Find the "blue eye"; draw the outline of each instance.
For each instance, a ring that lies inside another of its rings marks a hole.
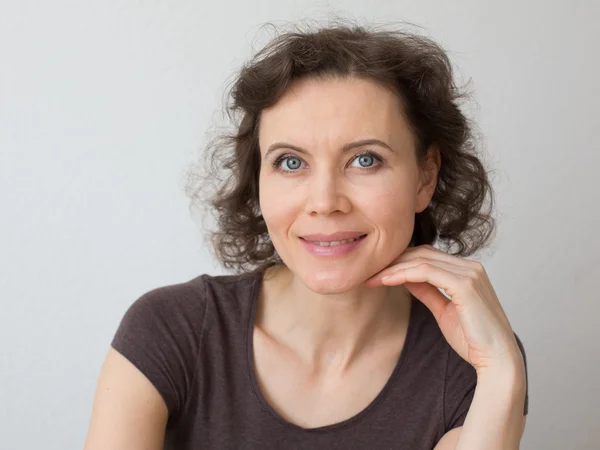
[[[302,160],[297,157],[289,155],[283,155],[277,159],[273,164],[276,169],[281,170],[285,172],[290,172],[298,170],[302,164]]]
[[[301,161],[297,158],[287,158],[284,160],[284,164],[287,170],[294,170],[298,169],[301,165]]]
[[[375,161],[374,160],[373,156],[366,154],[365,155],[361,155],[356,158],[356,162],[357,160],[361,166],[362,167],[369,167],[373,165]]]
[[[356,156],[353,162],[358,161],[359,165],[358,167],[364,168],[366,169],[375,167],[382,160],[378,156],[370,152],[366,152],[360,154]]]

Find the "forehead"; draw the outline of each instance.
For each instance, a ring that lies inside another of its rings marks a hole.
[[[275,104],[262,111],[259,129],[259,142],[262,150],[271,142],[277,140],[293,141],[297,145],[311,147],[327,144],[341,144],[354,139],[368,137],[379,138],[390,143],[408,137],[408,125],[403,116],[401,101],[392,91],[373,81],[358,78],[314,79],[307,78],[295,81]]]

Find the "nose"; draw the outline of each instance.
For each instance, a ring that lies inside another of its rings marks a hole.
[[[309,182],[307,199],[306,200],[306,212],[309,214],[327,215],[335,212],[341,212],[346,213],[350,211],[351,203],[349,198],[346,194],[343,181],[340,177],[335,174],[322,171],[312,178]]]

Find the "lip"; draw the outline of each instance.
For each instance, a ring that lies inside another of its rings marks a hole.
[[[305,249],[310,252],[313,256],[320,257],[338,257],[345,256],[348,254],[361,244],[367,237],[365,233],[354,233],[354,236],[343,238],[336,237],[341,234],[336,233],[331,235],[309,235],[309,237],[313,239],[320,236],[321,242],[329,242],[333,240],[337,240],[350,239],[354,237],[365,236],[354,241],[339,245],[333,246],[321,246],[313,241],[307,240],[301,237],[300,241]],[[330,238],[334,235],[335,239]]]
[[[344,231],[331,234],[312,234],[299,236],[306,241],[319,242],[324,242],[339,241],[347,239],[352,239],[367,234],[367,233],[356,231]]]

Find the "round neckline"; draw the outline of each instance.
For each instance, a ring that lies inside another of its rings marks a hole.
[[[246,341],[247,359],[247,370],[254,393],[262,408],[281,424],[299,431],[309,433],[333,431],[345,428],[363,419],[374,411],[378,405],[385,397],[396,381],[407,358],[408,349],[412,346],[416,319],[416,312],[418,300],[411,295],[411,304],[408,325],[404,344],[392,373],[376,397],[364,408],[353,416],[342,421],[327,425],[311,428],[305,428],[289,421],[280,415],[268,402],[264,397],[257,380],[254,359],[253,336],[257,305],[262,285],[264,271],[256,271],[250,294],[251,305],[247,325]]]

